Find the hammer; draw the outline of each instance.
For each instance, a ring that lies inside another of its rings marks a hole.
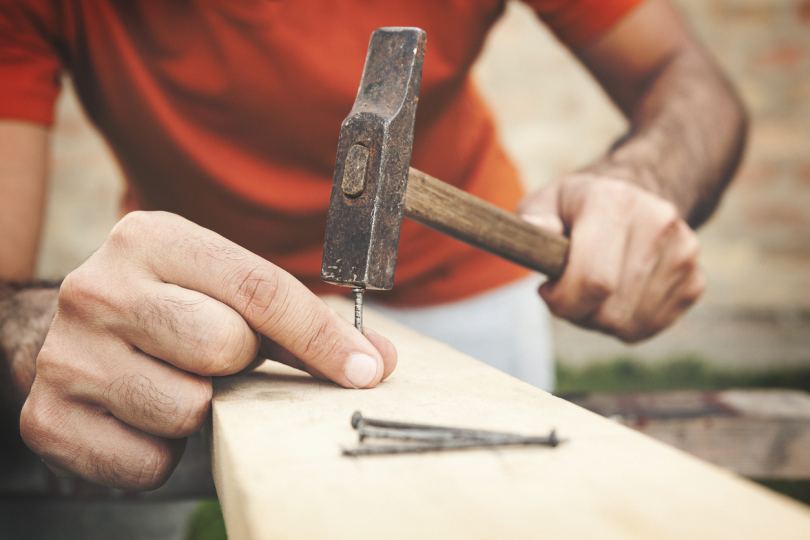
[[[426,39],[426,33],[419,28],[385,27],[372,33],[357,96],[352,109],[341,125],[329,208],[327,217],[321,275],[323,281],[353,288],[355,299],[355,326],[362,331],[362,311],[363,293],[366,289],[389,290],[393,288],[400,229],[403,214],[423,224],[555,279],[563,273],[569,243],[565,237],[545,231],[508,212],[409,166],[412,152],[415,113],[418,100]]]

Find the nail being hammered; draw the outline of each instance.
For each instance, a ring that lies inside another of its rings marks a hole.
[[[354,325],[362,334],[363,330],[363,303],[364,287],[353,287],[354,299]]]

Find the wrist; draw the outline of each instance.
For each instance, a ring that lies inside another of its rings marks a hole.
[[[36,358],[44,340],[56,309],[58,290],[58,283],[50,282],[37,282],[28,284],[0,283],[0,401],[5,409],[18,409],[27,396],[35,375]]]
[[[598,176],[626,182],[642,189],[675,205],[681,217],[685,219],[690,215],[692,205],[686,191],[681,187],[665,180],[674,176],[661,169],[660,151],[653,147],[653,142],[637,135],[623,138],[616,142],[609,152],[596,162],[584,168],[581,172]]]

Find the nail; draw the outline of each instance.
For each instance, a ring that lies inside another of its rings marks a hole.
[[[353,412],[351,419],[351,424],[352,428],[357,429],[364,423],[364,419],[360,410]]]
[[[377,428],[386,428],[402,430],[435,431],[453,434],[462,437],[475,438],[508,437],[516,436],[516,434],[496,431],[463,428],[438,425],[396,421],[364,417],[360,411],[355,411],[351,420],[351,425],[355,430],[362,426],[367,426]]]
[[[500,441],[474,440],[458,440],[417,444],[401,444],[361,446],[353,448],[343,448],[341,453],[345,456],[351,456],[404,454],[473,449],[496,449],[500,447],[529,446],[542,446],[557,447],[562,441],[556,437],[556,433],[552,432],[551,437],[529,437],[517,439]]]
[[[356,388],[364,388],[370,385],[376,377],[379,363],[376,359],[366,354],[360,353],[352,353],[349,357],[344,373],[349,382]]]

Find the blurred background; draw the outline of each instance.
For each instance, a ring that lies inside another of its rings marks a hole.
[[[701,303],[666,333],[638,346],[628,347],[613,339],[582,331],[562,322],[555,322],[558,369],[558,391],[598,411],[632,423],[633,419],[600,393],[699,389],[702,393],[668,395],[657,402],[634,402],[634,409],[648,407],[648,420],[673,416],[690,421],[712,415],[704,389],[772,387],[810,390],[810,0],[676,0],[694,29],[701,36],[739,89],[753,119],[746,159],[716,216],[700,232],[708,289]],[[625,128],[624,120],[589,76],[520,3],[512,2],[489,40],[474,73],[497,118],[501,135],[531,188],[595,159]],[[116,220],[122,185],[120,175],[103,142],[85,120],[67,83],[60,99],[53,143],[50,201],[39,269],[41,277],[62,277],[98,247]],[[764,469],[758,464],[741,465],[726,453],[711,448],[707,458],[807,501],[810,472],[810,411],[797,392],[784,399],[770,392],[770,399],[782,404],[759,415],[772,427],[786,421],[792,435],[780,458]],[[696,443],[682,421],[676,434],[650,432],[701,455],[699,447],[710,435],[704,423]],[[742,429],[753,439],[762,439],[762,424],[751,424]],[[768,436],[785,438],[778,428]]]
[[[559,361],[563,368],[578,369],[619,357],[643,359],[646,365],[659,366],[675,360],[700,360],[715,369],[745,371],[810,368],[810,0],[677,0],[690,22],[734,81],[753,117],[746,161],[712,221],[699,231],[703,247],[702,261],[710,282],[705,297],[682,321],[665,334],[639,346],[625,348],[615,340],[581,331],[561,322],[555,328]],[[522,4],[511,2],[504,18],[498,23],[474,72],[498,120],[502,138],[531,188],[595,159],[625,128],[625,121],[590,77]],[[62,277],[98,247],[117,218],[122,179],[106,147],[83,116],[68,83],[60,99],[53,143],[50,202],[39,270],[42,277]]]

